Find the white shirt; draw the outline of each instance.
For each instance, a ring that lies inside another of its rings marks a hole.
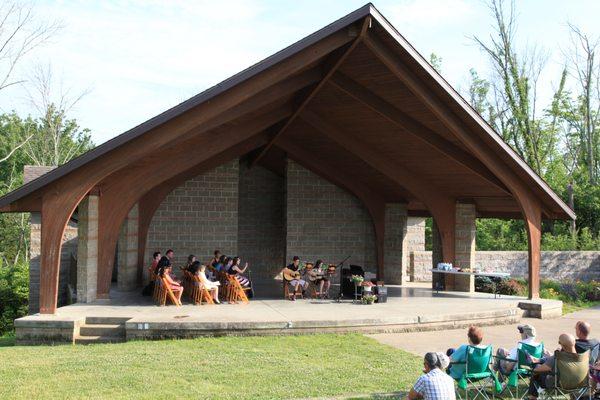
[[[517,360],[519,344],[525,344],[533,346],[538,346],[539,344],[535,339],[535,337],[529,337],[527,338],[519,341],[516,347],[510,350],[508,357],[509,358],[513,360]]]

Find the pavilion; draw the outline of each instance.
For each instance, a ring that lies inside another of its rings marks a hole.
[[[469,267],[474,246],[475,217],[516,218],[526,221],[529,246],[529,298],[539,297],[540,240],[542,219],[575,219],[575,214],[370,3],[243,71],[0,198],[0,212],[29,212],[40,217],[41,235],[39,290],[39,310],[43,315],[57,312],[60,262],[65,231],[75,215],[79,225],[78,276],[79,301],[109,298],[117,245],[124,230],[133,240],[124,242],[133,267],[125,274],[130,281],[140,283],[151,249],[146,245],[152,228],[164,243],[193,241],[176,235],[185,218],[198,218],[194,206],[213,204],[196,224],[204,231],[198,240],[215,249],[231,243],[229,254],[249,248],[256,252],[273,252],[271,268],[281,267],[288,257],[312,246],[335,246],[335,251],[322,247],[322,251],[336,258],[349,251],[366,254],[360,261],[368,265],[371,256],[379,280],[403,283],[402,236],[407,216],[432,216],[435,222],[434,246],[438,245],[437,260]],[[169,194],[179,187],[187,188],[160,215],[162,226],[151,228],[153,218]],[[314,175],[343,190],[356,204],[308,180]],[[263,174],[280,183],[276,189],[259,186],[245,177]],[[355,214],[364,211],[369,219],[368,227],[352,223]],[[358,231],[369,239],[361,242],[350,235]],[[200,184],[201,198],[189,194]],[[211,240],[211,235],[223,235],[223,241]],[[236,198],[228,201],[231,186]],[[334,214],[345,206],[350,212]],[[205,178],[190,184],[197,175]]]

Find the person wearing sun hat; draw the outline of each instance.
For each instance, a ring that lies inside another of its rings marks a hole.
[[[538,346],[539,344],[536,339],[536,331],[535,327],[529,324],[522,324],[517,326],[517,330],[520,335],[520,339],[515,347],[509,350],[500,347],[497,351],[497,356],[500,358],[507,358],[512,360],[516,360],[518,355],[518,349],[521,344],[527,344],[533,346]],[[517,363],[505,360],[497,359],[495,369],[503,375],[508,376]]]

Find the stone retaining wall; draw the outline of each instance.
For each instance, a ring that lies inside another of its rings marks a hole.
[[[543,251],[541,255],[541,278],[560,280],[600,280],[600,251]],[[476,251],[475,256],[475,267],[484,271],[491,271],[508,272],[514,277],[526,277],[528,265],[527,251]],[[409,273],[412,281],[431,281],[431,276],[430,270],[432,266],[431,251],[413,251],[410,256]]]

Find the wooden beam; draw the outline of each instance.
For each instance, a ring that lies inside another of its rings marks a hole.
[[[327,82],[340,66],[347,58],[361,41],[366,34],[371,22],[371,17],[366,17],[363,22],[360,33],[348,47],[336,60],[329,69],[323,78],[310,92],[302,101],[290,117],[281,128],[281,129],[274,134],[272,138],[262,150],[258,153],[256,157],[251,160],[249,164],[249,168],[252,168],[269,150],[274,144],[278,138],[282,135],[301,113],[307,105],[315,96]]]
[[[396,125],[406,132],[419,139],[438,152],[447,156],[451,159],[463,166],[504,192],[510,194],[510,192],[500,180],[488,170],[488,168],[479,160],[458,146],[442,137],[436,132],[414,119],[354,80],[338,71],[333,76],[330,80],[330,84],[347,94]]]
[[[404,188],[416,198],[423,202],[436,220],[440,229],[444,246],[444,256],[448,262],[454,262],[454,241],[455,217],[454,212],[455,200],[444,195],[442,191],[437,189],[417,172],[407,167],[383,158],[376,152],[372,150],[365,144],[346,134],[317,114],[309,110],[305,110],[301,118],[349,153],[363,160],[374,169],[385,175],[400,187]]]

